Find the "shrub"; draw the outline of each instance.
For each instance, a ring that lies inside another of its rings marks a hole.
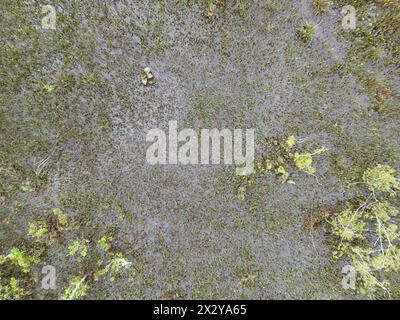
[[[12,248],[10,252],[5,258],[5,261],[9,260],[11,263],[20,267],[24,273],[26,273],[30,272],[31,266],[32,264],[36,264],[40,262],[40,260],[36,257],[27,255],[27,254],[18,248]]]
[[[330,219],[331,229],[331,233],[336,237],[335,246],[333,253],[334,258],[338,259],[343,257],[349,259],[357,274],[361,284],[360,293],[373,293],[380,288],[390,295],[388,288],[389,283],[385,278],[384,272],[396,272],[400,271],[400,237],[398,225],[395,219],[399,211],[387,201],[380,201],[376,198],[375,191],[395,193],[393,189],[399,182],[395,177],[396,172],[392,167],[379,165],[374,168],[368,170],[364,173],[363,178],[369,192],[367,199],[362,201],[361,205],[357,208],[353,207],[349,207]]]
[[[368,187],[371,191],[378,191],[385,192],[389,191],[392,192],[396,189],[399,189],[400,185],[398,180],[395,176],[396,170],[386,165],[379,165],[374,168],[368,170],[364,173],[363,178],[364,182],[367,183]]]
[[[76,277],[72,279],[69,286],[65,291],[62,297],[62,300],[72,300],[81,298],[85,296],[88,288],[87,284],[85,283],[86,277],[86,276],[82,278]]]
[[[9,283],[4,285],[2,283],[2,279],[0,276],[0,300],[19,300],[24,298],[25,294],[24,290],[20,287],[19,283],[18,279],[17,281],[14,277],[11,277]]]

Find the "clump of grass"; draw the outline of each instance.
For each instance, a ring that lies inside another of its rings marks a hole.
[[[213,18],[215,17],[216,5],[213,1],[210,1],[208,4],[208,10],[204,13],[205,17],[209,18]]]
[[[364,52],[363,53],[363,57],[365,60],[369,60],[374,61],[378,60],[382,58],[384,54],[384,49],[380,46],[373,46],[364,50],[366,51]]]
[[[313,0],[313,6],[314,10],[317,14],[321,14],[325,12],[326,12],[330,5],[331,4],[330,1],[326,0]]]
[[[298,31],[298,35],[301,41],[302,41],[305,43],[309,43],[314,39],[317,29],[317,25],[311,22],[305,22],[300,28]]]
[[[363,83],[368,92],[373,96],[377,111],[383,111],[388,109],[395,95],[394,91],[393,91],[388,82],[382,79],[369,76],[367,76]]]

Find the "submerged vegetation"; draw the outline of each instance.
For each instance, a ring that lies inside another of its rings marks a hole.
[[[334,6],[339,7],[346,5],[351,5],[355,8],[356,14],[356,29],[342,34],[351,44],[346,63],[349,72],[355,74],[364,87],[366,91],[371,97],[371,101],[374,105],[376,111],[390,113],[397,116],[399,109],[399,94],[398,85],[394,84],[381,74],[382,68],[393,68],[395,75],[400,65],[400,4],[398,1],[386,0],[379,0],[375,1],[367,0],[336,0]]]
[[[399,66],[400,50],[400,40],[398,37],[400,30],[400,5],[398,1],[386,0],[379,0],[375,1],[365,0],[339,0],[335,1],[336,6],[352,5],[356,9],[357,19],[357,26],[353,33],[348,36],[355,37],[359,41],[354,41],[353,50],[360,58],[364,57],[365,60],[380,58],[381,54],[367,54],[374,52],[385,51],[388,55],[388,62],[393,62]]]
[[[191,2],[134,1],[117,6],[82,1],[77,5],[57,5],[57,30],[40,29],[40,7],[18,1],[5,0],[1,2],[4,49],[1,53],[0,136],[0,300],[46,298],[67,300],[117,297],[140,298],[290,298],[353,297],[353,293],[341,289],[339,268],[345,263],[353,266],[357,275],[357,293],[369,298],[400,298],[400,269],[398,148],[400,40],[400,5],[398,0],[311,0],[299,11],[304,2],[223,0]],[[142,135],[149,125],[158,125],[177,117],[189,127],[212,127],[223,123],[233,127],[255,127],[260,136],[280,136],[261,140],[261,153],[254,164],[255,172],[251,176],[234,178],[215,165],[196,173],[191,166],[150,167],[142,161]],[[41,290],[42,267],[54,264],[57,270],[57,290]],[[357,19],[356,30],[341,29],[342,9],[345,4],[355,6]],[[300,230],[303,220],[313,226],[312,230]],[[322,256],[327,244],[331,245],[333,255]]]

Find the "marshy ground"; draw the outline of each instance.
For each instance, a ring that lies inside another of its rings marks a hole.
[[[346,260],[333,260],[326,214],[340,211],[359,191],[349,184],[361,180],[364,171],[380,163],[400,169],[399,56],[400,7],[396,1],[332,1],[323,13],[317,11],[312,1],[248,1],[242,0],[210,1],[50,1],[57,11],[56,30],[42,29],[41,1],[2,0],[0,4],[1,17],[0,94],[0,255],[6,257],[15,247],[26,255],[13,264],[6,261],[0,265],[0,287],[10,287],[11,278],[19,282],[13,298],[56,299],[62,297],[74,278],[81,279],[85,289],[82,299],[179,299],[183,298],[248,299],[338,299],[363,298],[359,291],[342,289],[342,268]],[[163,165],[153,166],[146,163],[146,133],[153,128],[167,128],[170,120],[178,121],[179,128],[254,128],[256,133],[256,159],[269,150],[266,138],[281,142],[294,135],[308,153],[324,146],[327,150],[314,158],[315,176],[299,171],[290,176],[295,184],[281,182],[274,173],[266,173],[246,189],[244,197],[237,197],[240,183],[233,166],[216,165],[202,166]],[[343,30],[341,9],[345,4],[356,7],[360,29],[353,31]],[[44,290],[41,286],[41,268],[46,265],[54,265],[57,275],[56,290]],[[130,264],[126,267],[97,275],[118,256]],[[143,86],[140,75],[145,67],[151,68],[156,80],[155,85]],[[400,298],[398,272],[386,275],[391,279],[391,298]],[[78,241],[81,247],[71,254],[73,244]],[[393,202],[398,208],[400,200],[395,195]],[[34,221],[42,227],[32,230]]]

